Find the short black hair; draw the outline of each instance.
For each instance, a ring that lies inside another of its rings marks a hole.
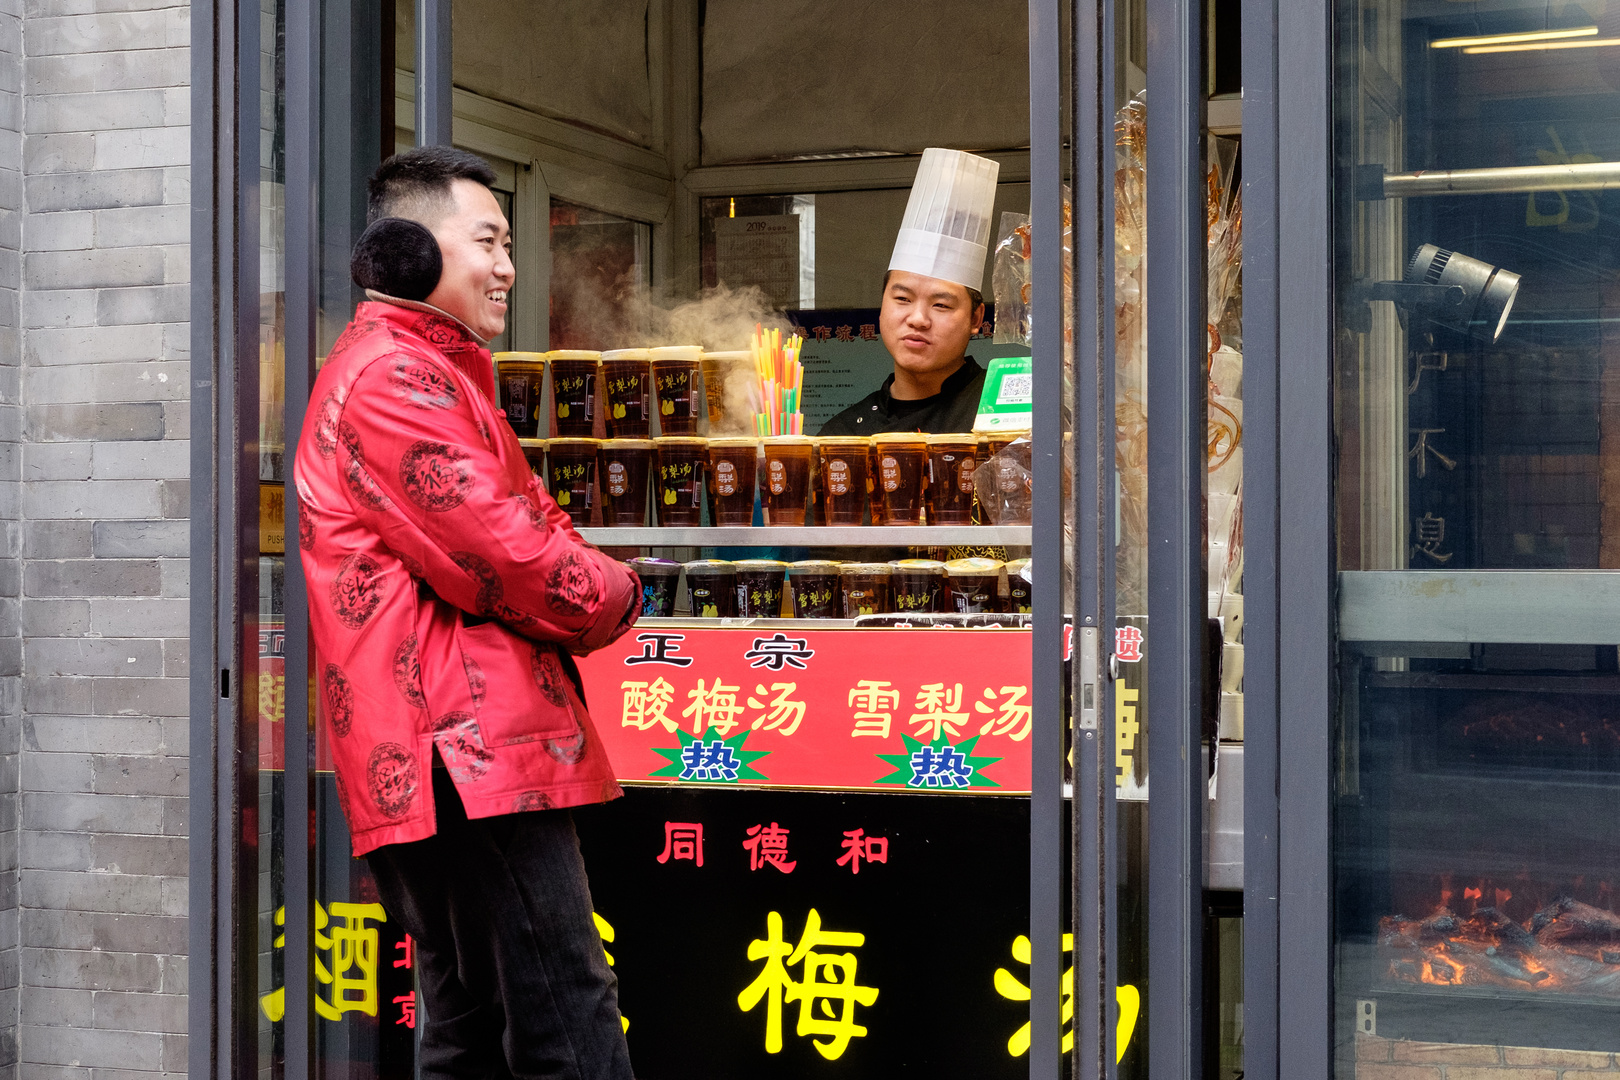
[[[967,292],[970,303],[970,310],[984,307],[985,303],[981,291],[964,286]],[[883,280],[882,293],[886,293],[887,286],[893,271],[891,269],[886,271]]]
[[[496,174],[487,161],[475,154],[445,146],[420,147],[391,156],[380,165],[368,182],[368,224],[384,217],[404,217],[431,227],[453,210],[452,182],[457,179],[471,180],[490,188],[495,183]]]

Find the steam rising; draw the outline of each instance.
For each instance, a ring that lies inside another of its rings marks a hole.
[[[567,341],[552,341],[552,347],[600,350],[698,344],[708,351],[746,350],[756,325],[780,329],[785,337],[792,329],[783,313],[767,304],[763,291],[754,285],[734,290],[724,285],[705,290],[696,300],[677,300],[660,291],[650,295],[629,273],[607,284],[592,275],[554,274],[552,284],[554,337],[566,337]]]
[[[724,285],[704,290],[697,299],[681,301],[660,292],[650,295],[630,273],[605,286],[599,276],[554,273],[552,285],[553,347],[601,350],[698,344],[707,352],[747,351],[756,326],[779,329],[785,339],[793,330],[782,311],[771,306],[757,285],[734,289]],[[746,358],[723,362],[723,419],[711,427],[710,435],[745,435],[753,432],[752,367]]]

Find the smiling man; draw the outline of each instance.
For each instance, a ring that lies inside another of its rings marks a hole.
[[[422,1077],[631,1080],[613,973],[606,964],[569,807],[610,800],[620,792],[587,710],[573,657],[607,645],[634,624],[641,588],[633,571],[586,544],[534,476],[497,403],[487,341],[503,331],[513,275],[508,224],[489,188],[495,177],[484,160],[450,148],[429,146],[390,158],[371,180],[370,225],[357,244],[351,270],[368,297],[332,348],[313,388],[295,462],[299,548],[307,583],[320,715],[354,852],[367,860],[388,918],[413,937],[422,996],[419,1063]]]
[[[990,159],[948,149],[930,148],[923,153],[884,283],[879,322],[882,341],[894,361],[894,370],[880,388],[824,423],[821,435],[869,435],[894,431],[918,431],[934,434],[965,433],[973,428],[986,371],[965,350],[984,320],[984,305],[980,290],[986,258],[999,164]]]

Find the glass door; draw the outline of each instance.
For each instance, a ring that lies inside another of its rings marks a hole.
[[[1620,178],[1620,15],[1602,3],[1468,5],[1358,0],[1334,5],[1340,80],[1334,91],[1334,345],[1339,661],[1333,776],[1334,1043],[1340,1077],[1386,1075],[1395,1062],[1436,1066],[1606,1068],[1620,1043],[1613,1020],[1620,997],[1620,849],[1612,826],[1620,817],[1620,619],[1620,336],[1620,205],[1610,190]]]

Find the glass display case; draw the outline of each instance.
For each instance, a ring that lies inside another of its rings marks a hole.
[[[1614,614],[1620,594],[1620,361],[1613,326],[1620,321],[1615,182],[1620,175],[1620,21],[1606,4],[1361,2],[1335,4],[1334,203],[1337,610],[1340,643],[1332,795],[1335,1035],[1340,1077],[1380,1075],[1378,1062],[1604,1067],[1620,1044],[1613,1022],[1620,995],[1620,852],[1612,829],[1620,810],[1620,621]]]

